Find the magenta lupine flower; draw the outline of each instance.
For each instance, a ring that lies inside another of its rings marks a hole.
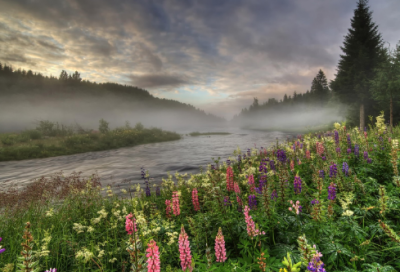
[[[339,145],[339,134],[337,130],[335,130],[334,135],[334,137],[336,145]]]
[[[165,202],[166,206],[166,217],[169,218],[171,217],[171,202],[170,200],[166,200]]]
[[[146,249],[147,255],[146,253],[148,267],[148,272],[159,272],[161,271],[160,266],[159,248],[156,244],[156,242],[152,239],[148,244],[148,248]]]
[[[133,232],[137,232],[136,220],[133,216],[132,213],[131,213],[126,216],[126,223],[125,221],[126,230],[130,236]],[[133,218],[133,221],[132,219]]]
[[[364,158],[365,160],[368,159],[368,152],[366,151],[364,151]]]
[[[336,178],[337,170],[337,166],[334,162],[330,167],[330,178]]]
[[[317,142],[316,145],[317,152],[321,157],[323,153],[324,153],[325,149],[322,143]]]
[[[312,259],[309,263],[307,270],[313,272],[326,272],[326,270],[322,267],[324,267],[324,263],[319,259],[323,256],[320,252],[319,253],[316,249],[316,253],[317,254],[313,255]],[[314,247],[315,249],[315,244]]]
[[[200,209],[200,207],[198,197],[198,192],[196,188],[194,188],[192,192],[192,201],[194,208],[195,211],[199,211]]]
[[[236,196],[237,200],[239,206],[242,206],[242,201],[239,196]]]
[[[295,194],[300,194],[302,189],[302,181],[300,177],[296,174],[295,178],[294,179],[294,188]]]
[[[227,169],[226,178],[227,189],[228,193],[229,191],[233,191],[234,189],[233,172],[232,168],[229,166]]]
[[[347,163],[348,162],[343,162],[342,168],[342,172],[346,175],[344,176],[348,176],[349,167]]]
[[[173,212],[175,216],[176,216],[180,215],[180,211],[179,198],[178,193],[179,192],[175,191],[172,196],[173,200]]]
[[[0,248],[0,254],[4,252],[6,250],[4,247],[3,249],[1,245]],[[0,241],[1,243],[2,239],[0,236]]]
[[[278,151],[277,149],[277,157],[278,161],[282,162],[280,163],[285,163],[286,161],[286,154],[284,150],[279,149]]]
[[[248,200],[250,209],[252,210],[252,209],[256,208],[257,204],[256,197],[255,195],[249,195]]]
[[[297,200],[295,204],[294,204],[292,200],[289,201],[292,206],[293,207],[289,207],[288,209],[289,211],[293,211],[294,208],[296,214],[299,214],[302,210],[302,206],[301,206],[299,201]]]
[[[248,178],[248,183],[250,187],[250,191],[253,192],[255,192],[255,183],[253,174],[251,174]]]
[[[55,268],[50,268],[50,270],[46,270],[45,272],[55,272],[58,270]]]
[[[306,158],[309,159],[311,158],[310,153],[310,151],[308,150],[306,150]]]
[[[331,200],[335,200],[336,196],[336,184],[335,184],[332,182],[331,182],[329,187],[328,188],[328,199]]]
[[[180,257],[182,269],[184,271],[189,268],[189,271],[192,271],[193,269],[191,266],[192,258],[190,250],[190,246],[187,233],[186,233],[183,224],[181,227],[181,232],[179,236],[179,247]]]
[[[234,191],[236,194],[240,194],[241,193],[238,183],[235,182],[234,185]]]
[[[261,232],[258,228],[257,230],[254,222],[249,214],[250,209],[249,208],[248,206],[245,206],[244,215],[245,215],[245,219],[247,226],[247,232],[248,234],[251,238],[252,239],[257,236],[263,234],[261,235],[265,235],[265,232],[263,231]]]
[[[220,227],[218,231],[218,233],[215,240],[215,247],[216,261],[219,262],[225,262],[226,258],[226,251],[224,238],[221,227]]]

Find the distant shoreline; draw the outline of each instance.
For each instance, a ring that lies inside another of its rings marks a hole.
[[[198,132],[193,132],[188,134],[193,137],[197,136],[210,135],[229,135],[232,133],[224,132],[206,132],[202,133]]]
[[[242,129],[252,130],[256,131],[271,132],[276,131],[288,133],[300,133],[304,134],[309,133],[313,133],[321,131],[326,131],[330,130],[331,126],[329,125],[324,125],[322,126],[318,126],[306,128],[281,128],[277,127],[267,128],[261,128],[243,127]]]

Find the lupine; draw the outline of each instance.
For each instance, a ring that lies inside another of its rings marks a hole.
[[[50,270],[46,270],[45,272],[55,272],[58,270],[55,268],[50,268]]]
[[[336,145],[339,145],[339,134],[337,130],[335,130],[334,136]]]
[[[125,224],[126,230],[129,235],[133,234],[133,232],[137,232],[136,220],[133,216],[132,213],[131,213],[126,216],[126,220]],[[133,218],[133,221],[132,219]]]
[[[294,188],[295,194],[300,194],[302,189],[302,181],[300,177],[296,174],[295,178],[294,179]]]
[[[159,272],[161,271],[160,266],[159,248],[156,244],[156,243],[153,239],[148,243],[148,247],[146,250],[147,254],[146,254],[148,267],[148,272]]]
[[[364,159],[367,160],[368,158],[368,152],[366,151],[364,151]]]
[[[232,191],[234,190],[233,186],[234,187],[233,175],[233,171],[231,167],[229,166],[227,169],[226,177],[227,191],[230,192],[228,191]]]
[[[200,209],[200,207],[198,197],[198,192],[196,188],[195,187],[192,191],[192,201],[194,208],[195,211],[199,211]]]
[[[337,147],[336,150],[337,153],[340,153],[341,152],[340,147]]]
[[[315,199],[311,201],[311,203],[312,205],[319,204],[319,201]]]
[[[294,161],[292,160],[291,159],[290,166],[291,171],[295,170],[294,169]]]
[[[324,178],[325,178],[325,175],[324,170],[319,170],[319,177]]]
[[[252,209],[256,208],[257,204],[256,197],[255,195],[249,195],[248,200],[249,198],[248,202],[249,200],[249,205],[250,209]]]
[[[313,255],[312,259],[309,263],[307,267],[307,270],[313,272],[326,272],[326,270],[322,267],[324,267],[324,263],[320,260],[320,258],[322,255],[321,253],[316,250],[316,254],[314,255]],[[314,247],[315,249],[315,244]]]
[[[336,198],[336,184],[335,184],[332,182],[331,182],[329,187],[328,188],[328,199],[331,200],[335,200]]]
[[[236,194],[240,194],[241,193],[238,183],[235,182],[234,185],[234,191]]]
[[[244,212],[246,224],[247,224],[247,231],[248,235],[252,238],[262,234],[262,235],[266,235],[264,231],[261,232],[258,228],[257,230],[254,222],[249,214],[250,209],[249,208],[248,206],[245,206]]]
[[[346,175],[344,176],[348,176],[349,167],[347,163],[348,162],[343,162],[342,168],[342,172]]]
[[[357,144],[355,144],[354,148],[354,152],[355,156],[357,156],[358,158],[359,154],[359,145]]]
[[[219,227],[218,233],[215,240],[215,247],[216,261],[219,262],[225,262],[226,258],[226,251],[224,238],[221,227]]]
[[[350,154],[351,152],[351,148],[348,148],[347,150],[347,154]]]
[[[242,206],[242,201],[239,196],[236,196],[237,202],[238,202],[238,206]]]
[[[250,187],[250,191],[253,192],[255,191],[255,183],[253,174],[249,175],[248,179],[248,183]]]
[[[337,165],[333,163],[330,167],[330,178],[336,178],[337,170]]]
[[[231,202],[230,201],[229,196],[225,196],[224,199],[224,205],[227,206],[231,206]]]
[[[166,206],[166,217],[169,218],[171,217],[171,202],[170,200],[166,200],[165,202]]]
[[[306,150],[306,158],[309,159],[311,158],[310,151],[308,150]]]
[[[322,143],[317,142],[316,145],[317,152],[321,157],[322,155],[323,154],[325,149]]]
[[[179,199],[178,192],[174,191],[172,197],[173,201],[172,205],[173,203],[173,212],[175,216],[178,216],[180,214],[180,210]]]
[[[160,188],[158,185],[156,188],[156,196],[160,196],[161,194]]]
[[[2,248],[1,244],[0,247],[0,254],[4,252],[6,249],[4,248]],[[0,236],[0,241],[1,243],[2,239]]]
[[[149,181],[150,180],[146,179],[145,174],[145,170],[142,166],[141,168],[141,174],[143,179],[144,179],[146,187],[145,192],[146,190],[146,195],[147,197],[151,196],[151,193],[149,185]]]
[[[278,197],[277,191],[276,190],[272,190],[274,191],[271,193],[271,200],[274,200],[275,198],[275,202]]]
[[[270,166],[271,170],[275,170],[273,171],[277,170],[275,169],[275,165],[273,160],[270,161]]]
[[[289,201],[292,206],[292,207],[287,208],[290,210],[288,211],[293,211],[294,208],[296,214],[299,214],[302,210],[302,206],[298,204],[300,204],[301,203],[297,200],[295,204],[294,204],[292,200]]]
[[[179,236],[179,245],[180,257],[182,269],[184,271],[186,271],[186,269],[190,269],[188,270],[191,271],[194,269],[191,267],[192,258],[190,250],[190,246],[187,233],[186,233],[183,224],[181,227],[181,232]]]
[[[231,161],[228,159],[226,162],[229,167],[231,162]]]
[[[348,147],[351,148],[351,141],[350,134],[347,134],[347,139]]]
[[[372,163],[372,159],[370,158],[368,158],[367,160],[367,164],[368,162],[369,164]]]

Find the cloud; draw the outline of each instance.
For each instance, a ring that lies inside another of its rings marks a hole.
[[[144,75],[130,75],[129,77],[131,80],[132,85],[142,88],[149,88],[149,89],[169,87],[178,87],[182,85],[186,85],[191,83],[185,79],[184,78],[177,75],[161,74],[146,74]]]

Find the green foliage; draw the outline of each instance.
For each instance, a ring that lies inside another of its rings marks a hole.
[[[105,133],[109,132],[109,123],[107,122],[103,119],[102,119],[100,120],[99,121],[99,129],[100,133],[106,134]]]

